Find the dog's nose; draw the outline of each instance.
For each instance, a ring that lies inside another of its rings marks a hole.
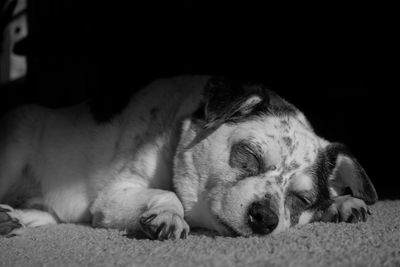
[[[278,225],[279,219],[275,212],[273,212],[266,201],[258,201],[252,203],[249,208],[248,215],[248,222],[250,226],[254,233],[263,235],[271,233]]]

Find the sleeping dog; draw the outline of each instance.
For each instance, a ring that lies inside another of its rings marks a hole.
[[[282,231],[292,226],[318,221],[351,222],[365,221],[369,213],[368,206],[377,201],[377,194],[365,171],[343,144],[330,142],[316,135],[306,118],[298,109],[261,84],[218,77],[198,76],[186,76],[154,81],[131,98],[127,106],[107,122],[99,122],[88,104],[57,110],[31,105],[22,107],[7,114],[0,123],[0,235],[19,234],[25,228],[60,223],[90,223],[96,227],[116,228],[130,232],[143,232],[150,238],[159,240],[185,238],[191,226],[214,230],[223,235],[234,236],[263,235]]]

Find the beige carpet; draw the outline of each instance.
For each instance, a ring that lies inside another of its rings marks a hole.
[[[220,237],[198,231],[191,234],[187,240],[171,241],[156,241],[132,239],[125,236],[123,232],[113,230],[95,229],[85,226],[71,225],[67,224],[33,229],[29,230],[24,236],[9,238],[0,238],[0,266],[185,266],[400,266],[400,201],[380,201],[370,209],[373,214],[366,223],[350,224],[316,223],[290,229],[286,232],[267,237],[235,238]]]

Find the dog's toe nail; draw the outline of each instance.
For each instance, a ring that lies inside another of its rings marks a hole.
[[[360,211],[354,208],[352,208],[352,213],[354,216],[354,222],[356,222],[360,220],[361,216]]]
[[[174,240],[175,238],[174,231],[170,230],[168,234],[167,235],[167,239],[169,239]]]
[[[368,215],[372,215],[372,213],[368,207],[367,210]]]
[[[140,218],[140,222],[143,224],[147,224],[153,220],[156,216],[156,214],[153,214],[147,217],[142,217]]]
[[[185,230],[183,230],[181,234],[181,239],[187,239],[187,231]]]
[[[173,224],[169,229],[167,233],[167,239],[171,239],[173,240],[175,239],[175,235],[174,233],[176,228]]]
[[[156,233],[156,235],[159,240],[163,240],[164,239],[165,231],[166,226],[165,223],[163,223],[157,228]]]
[[[351,222],[349,223],[353,222],[354,218],[354,215],[353,214],[349,214],[351,215],[347,218],[346,222]]]
[[[362,221],[365,222],[366,220],[366,216],[367,218],[366,213],[366,212],[365,208],[361,208],[361,213]]]

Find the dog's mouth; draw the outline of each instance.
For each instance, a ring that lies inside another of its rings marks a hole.
[[[225,229],[227,233],[226,235],[234,237],[242,236],[244,234],[239,233],[239,231],[238,231],[231,226],[223,220],[223,219],[216,215],[217,220],[220,225]],[[223,234],[225,234],[224,232]]]

